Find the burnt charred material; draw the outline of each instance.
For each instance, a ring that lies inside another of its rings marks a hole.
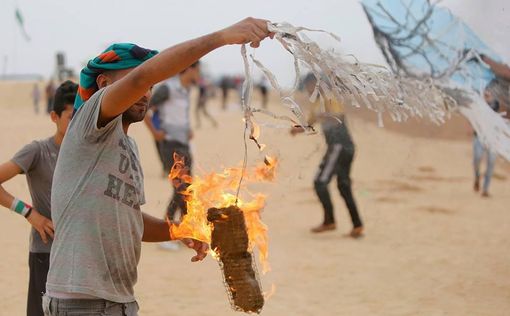
[[[219,257],[220,266],[222,267],[225,284],[231,301],[232,307],[238,311],[259,313],[264,305],[264,299],[252,255],[248,250],[249,243],[246,226],[243,213],[237,206],[231,206],[227,208],[213,208],[209,209],[207,218],[213,225],[211,243],[211,247]]]

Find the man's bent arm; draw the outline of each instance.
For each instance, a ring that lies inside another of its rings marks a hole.
[[[258,46],[260,41],[269,35],[267,28],[267,21],[258,19],[248,18],[226,29],[195,39],[182,43],[166,49],[159,54],[137,67],[121,79],[112,84],[105,92],[101,105],[100,120],[104,122],[108,122],[125,111],[143,97],[152,86],[161,81],[177,74],[191,65],[203,56],[217,48],[225,45],[232,44],[252,43],[254,47]]]
[[[142,241],[147,242],[160,242],[167,241],[171,240],[168,223],[164,220],[157,218],[142,212],[144,227],[144,231]]]
[[[7,162],[0,165],[0,205],[1,205],[7,208],[10,208],[13,201],[14,197],[3,188],[2,184],[15,176],[22,173],[22,171],[20,167],[14,163],[10,161]]]
[[[144,232],[142,237],[142,241],[147,242],[162,242],[172,240],[169,231],[169,227],[166,221],[154,217],[142,212],[143,219],[144,223]],[[203,260],[207,255],[209,247],[208,244],[194,239],[184,238],[185,239],[180,239],[187,247],[196,251],[196,255],[191,258],[192,263]]]
[[[17,175],[22,173],[22,169],[15,163],[11,161],[9,161],[0,165],[0,205],[10,209],[15,197],[5,190],[2,184]],[[50,219],[48,219],[42,215],[37,211],[37,210],[33,209],[27,213],[26,218],[31,225],[35,228],[40,235],[43,242],[46,243],[48,242],[48,237],[53,238],[54,230],[53,224]]]

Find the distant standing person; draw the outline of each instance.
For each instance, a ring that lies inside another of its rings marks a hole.
[[[239,106],[242,106],[242,98],[243,94],[242,92],[244,80],[244,77],[240,75],[235,75],[232,80],[232,84],[234,88],[238,93],[239,101]]]
[[[164,136],[160,143],[160,151],[163,158],[164,172],[168,175],[174,163],[174,154],[184,157],[188,173],[191,174],[192,156],[190,149],[190,141],[193,136],[190,121],[190,88],[198,83],[200,76],[200,67],[199,62],[195,62],[178,75],[168,79],[158,86],[151,99],[151,105],[157,106],[161,122],[160,128],[163,132]],[[182,195],[177,193],[185,188],[186,184],[182,184],[183,187],[176,188],[167,208],[167,218],[172,221],[177,219],[175,218],[178,210],[182,214],[186,214],[186,205]],[[150,120],[145,119],[145,123],[156,139],[155,128]]]
[[[482,197],[489,197],[489,188],[494,169],[497,156],[496,152],[483,144],[479,138],[476,132],[474,132],[473,141],[473,162],[475,179],[474,184],[474,189],[477,193],[480,189],[480,182],[481,174],[480,167],[482,159],[485,154],[486,157],[486,168],[482,190]],[[490,90],[490,83],[487,90],[485,90],[484,95],[485,100],[492,110],[496,112],[500,112],[500,104],[498,100],[494,98]]]
[[[350,174],[351,166],[355,151],[355,147],[347,127],[342,106],[335,99],[325,100],[326,111],[327,115],[323,116],[317,115],[319,105],[318,102],[313,105],[309,123],[312,126],[319,118],[327,145],[327,150],[320,165],[314,182],[315,190],[323,207],[324,213],[324,222],[318,226],[311,229],[311,233],[319,233],[336,229],[336,225],[334,217],[333,206],[328,188],[328,185],[334,175],[337,177],[337,187],[349,211],[353,227],[349,235],[354,238],[358,238],[362,236],[363,232],[363,225],[352,192]],[[311,95],[315,88],[317,81],[313,74],[308,74],[304,80],[304,86],[307,92]],[[291,129],[291,134],[295,135],[304,131],[303,127],[295,127]]]
[[[265,110],[267,108],[268,100],[268,86],[266,78],[263,75],[258,85],[258,87],[261,93],[262,105],[262,106]]]
[[[506,117],[510,119],[510,67],[503,63],[498,62],[483,54],[480,55],[481,60],[489,66],[495,77],[486,87],[484,93],[484,99],[494,112],[506,111]],[[485,154],[487,164],[482,187],[482,197],[489,197],[489,188],[497,156],[496,152],[484,145],[475,132],[473,139],[473,162],[475,178],[474,185],[474,189],[477,193],[480,189],[480,181],[481,175],[480,168],[481,160]]]
[[[217,121],[213,118],[207,110],[207,102],[209,98],[209,86],[206,80],[203,77],[199,82],[198,89],[199,87],[199,94],[196,107],[195,112],[197,123],[197,127],[200,128],[201,126],[201,113],[212,123],[213,127],[217,127],[218,125]]]
[[[32,226],[29,245],[29,282],[27,304],[27,316],[43,316],[42,303],[42,294],[46,292],[46,283],[49,264],[50,252],[54,230],[51,220],[51,209],[50,200],[53,175],[61,144],[73,112],[73,106],[77,91],[78,85],[68,81],[62,84],[56,91],[53,110],[50,115],[52,120],[56,125],[56,131],[54,135],[45,139],[34,141],[24,146],[21,150],[17,152],[11,160],[0,165],[0,204],[25,217]],[[33,205],[28,204],[13,196],[2,188],[2,184],[19,174],[25,174]]]
[[[39,112],[39,106],[41,94],[38,83],[35,83],[32,90],[32,97],[35,114],[38,114]]]
[[[220,81],[220,88],[222,92],[222,109],[226,111],[228,98],[228,93],[231,85],[229,77],[225,76],[223,76]]]
[[[50,80],[46,86],[45,91],[46,96],[47,106],[46,112],[49,114],[51,113],[53,105],[53,102],[55,94],[55,86],[52,78]]]

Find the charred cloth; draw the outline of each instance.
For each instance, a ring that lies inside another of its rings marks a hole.
[[[259,313],[264,305],[264,299],[252,254],[248,251],[249,243],[245,221],[243,212],[237,206],[231,206],[227,208],[212,208],[208,210],[208,221],[213,224],[211,243],[211,247],[218,256],[219,261],[223,271],[224,279],[231,302],[233,308],[238,311]]]

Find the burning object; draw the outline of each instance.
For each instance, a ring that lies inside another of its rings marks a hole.
[[[253,194],[246,190],[246,183],[271,181],[275,179],[278,160],[267,155],[263,162],[252,168],[226,168],[220,173],[213,172],[202,176],[191,177],[182,171],[185,166],[183,158],[176,155],[174,165],[169,175],[169,180],[175,185],[187,183],[179,193],[183,195],[186,202],[187,212],[180,223],[170,223],[170,235],[177,239],[184,238],[190,238],[202,241],[211,245],[212,256],[218,260],[223,273],[224,281],[233,309],[238,311],[259,313],[264,305],[264,296],[262,292],[255,262],[253,257],[255,248],[257,248],[259,261],[261,265],[262,273],[269,271],[267,226],[262,222],[260,214],[265,206],[265,196],[259,193]],[[236,193],[240,190],[243,194],[251,196],[250,200],[240,198]],[[239,186],[243,177],[245,185]]]
[[[225,283],[233,308],[239,311],[259,313],[264,305],[264,298],[255,264],[249,249],[249,241],[243,212],[237,206],[230,206],[226,208],[212,208],[208,210],[207,220],[213,224],[211,240],[211,247],[214,251],[222,269]]]

